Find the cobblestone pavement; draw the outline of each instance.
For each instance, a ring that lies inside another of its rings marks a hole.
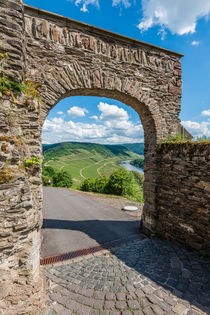
[[[90,314],[111,315],[120,314],[125,315],[134,314],[138,315],[143,314],[147,315],[154,314],[172,314],[187,315],[210,314],[210,260],[201,259],[198,255],[165,241],[158,239],[149,239],[147,238],[142,241],[135,241],[126,245],[114,249],[110,252],[106,251],[94,255],[83,257],[75,261],[70,261],[57,265],[44,266],[45,273],[47,277],[49,288],[49,302],[48,300],[49,310],[48,315]]]

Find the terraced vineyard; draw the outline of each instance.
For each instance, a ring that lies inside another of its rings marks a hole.
[[[134,159],[138,158],[140,155],[129,150],[123,145],[105,145],[86,143],[66,142],[50,145],[43,145],[44,163],[45,166],[50,166],[57,170],[64,170],[71,174],[74,182],[73,187],[75,187],[84,179],[90,177],[108,176],[116,169],[120,167],[118,164],[120,161]]]

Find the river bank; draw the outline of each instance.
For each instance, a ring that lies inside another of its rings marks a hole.
[[[135,166],[131,165],[130,162],[132,160],[124,160],[126,161],[121,161],[119,164],[120,166],[125,168],[126,170],[130,171],[134,171],[138,172],[142,174],[144,174],[144,170]]]

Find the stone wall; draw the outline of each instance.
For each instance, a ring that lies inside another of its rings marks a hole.
[[[0,115],[1,119],[0,148],[0,280],[1,284],[0,289],[0,314],[5,315],[34,314],[44,314],[45,305],[44,280],[40,271],[40,264],[39,260],[40,250],[40,230],[42,223],[42,194],[41,171],[39,165],[32,165],[26,168],[25,159],[31,159],[32,156],[41,156],[41,147],[39,125],[38,100],[30,99],[24,94],[14,98],[10,93],[0,98]],[[31,111],[30,119],[24,119],[28,114],[29,107]]]
[[[157,219],[157,174],[158,176],[156,145],[163,138],[175,132],[180,121],[179,116],[181,101],[181,54],[157,47],[51,13],[27,6],[23,6],[22,0],[0,0],[0,53],[8,52],[8,57],[1,70],[9,80],[23,83],[25,87],[31,83],[32,91],[16,94],[12,90],[0,94],[0,254],[0,275],[1,279],[0,296],[0,312],[4,315],[29,315],[31,311],[36,315],[45,314],[45,303],[44,282],[39,262],[40,232],[42,221],[42,200],[41,165],[34,163],[27,167],[25,161],[40,157],[42,153],[41,146],[41,133],[44,120],[54,106],[63,98],[76,95],[87,95],[108,97],[121,101],[135,109],[141,119],[145,136],[145,178],[144,189],[145,203],[143,217],[143,230],[149,233],[155,229]],[[39,97],[34,96],[34,86],[38,92]]]
[[[3,1],[5,0],[0,0],[0,44],[5,43],[0,48],[1,53],[7,52],[11,56],[4,68],[4,72],[11,78],[17,81],[22,81],[24,74],[24,46],[23,42],[24,34],[24,30],[23,7],[22,0],[17,0],[13,1],[11,0]]]
[[[0,95],[0,217],[0,314],[5,315],[33,314],[44,314],[45,303],[44,284],[44,280],[40,271],[39,257],[40,243],[40,230],[42,223],[42,197],[41,174],[40,166],[32,169],[25,167],[25,158],[29,159],[33,156],[41,156],[41,151],[39,113],[39,105],[37,100],[23,94],[17,95],[9,91]],[[1,64],[0,70],[9,81],[23,82],[25,75],[24,21],[24,12],[22,0],[0,0],[0,54],[8,53],[8,58]]]
[[[210,143],[203,142],[198,143],[161,144],[158,148],[159,179],[157,181],[158,186],[157,195],[158,221],[157,226],[157,232],[167,238],[197,250],[205,250],[210,252]]]

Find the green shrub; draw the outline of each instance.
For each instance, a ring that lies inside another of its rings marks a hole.
[[[88,178],[86,179],[81,183],[80,190],[90,192],[94,192],[95,190],[95,179],[93,178]]]
[[[132,171],[132,172],[134,176],[135,181],[142,187],[143,187],[144,177],[144,175],[138,172],[134,171]]]
[[[47,177],[49,176],[43,175],[42,176],[42,183],[44,186],[46,180],[48,183],[49,178],[51,180],[51,184],[52,182],[51,178]]]
[[[55,174],[56,173],[54,169],[52,167],[48,166],[44,166],[42,170],[42,175],[51,177],[52,178]]]
[[[70,188],[72,186],[73,182],[71,175],[68,172],[64,171],[59,171],[61,172],[56,172],[53,176],[52,178],[53,182],[53,186],[56,187],[63,187]]]
[[[117,170],[113,171],[113,172],[109,178],[108,184],[107,185],[107,189],[108,193],[123,196],[132,195],[134,183],[134,178],[132,173],[121,167]]]
[[[103,176],[104,177],[96,178],[95,181],[95,185],[94,189],[96,189],[93,191],[100,193],[107,193],[107,186],[109,179],[107,177]]]
[[[171,143],[182,142],[186,142],[188,141],[184,138],[182,136],[179,132],[178,134],[174,135],[170,135],[162,142],[167,143]]]
[[[131,200],[136,201],[143,203],[144,202],[143,191],[142,187],[138,184],[136,184],[138,183],[134,184],[133,188],[132,195],[128,196],[125,196]]]
[[[120,168],[112,173],[109,178],[105,177],[96,178],[88,178],[83,181],[79,188],[80,190],[90,192],[95,192],[105,194],[117,195],[126,197],[130,199],[130,200],[142,202],[144,201],[143,194],[142,186],[134,178],[133,172],[128,171],[124,168]],[[138,173],[139,175],[139,182],[143,183],[143,175]]]

